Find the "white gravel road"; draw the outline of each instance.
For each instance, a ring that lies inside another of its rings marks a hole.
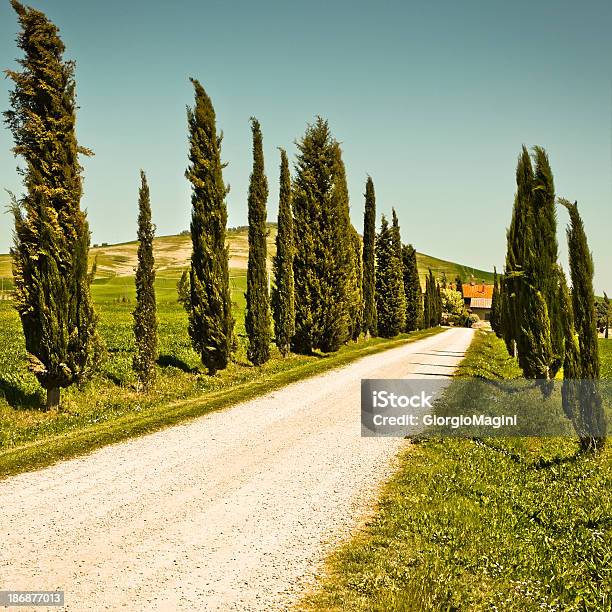
[[[0,590],[65,590],[66,610],[192,611],[199,610],[286,610],[314,578],[324,556],[354,529],[370,508],[381,483],[390,475],[395,455],[406,442],[400,438],[361,438],[360,433],[360,378],[400,378],[427,374],[449,375],[472,340],[473,331],[459,328],[362,359],[338,370],[294,384],[274,393],[163,431],[104,448],[89,455],[0,482]]]

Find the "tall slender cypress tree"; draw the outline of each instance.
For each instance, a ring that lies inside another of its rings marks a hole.
[[[313,125],[309,125],[303,138],[297,142],[298,153],[292,199],[294,219],[294,274],[296,305],[295,334],[292,343],[294,349],[301,353],[308,353],[315,349],[320,349],[325,352],[335,351],[349,339],[351,280],[353,262],[348,209],[348,192],[339,143],[333,139],[327,122],[319,116]]]
[[[155,276],[153,246],[155,227],[152,222],[149,189],[145,173],[141,170],[141,185],[139,191],[138,242],[138,262],[135,279],[137,304],[134,313],[134,333],[136,345],[136,352],[133,359],[133,368],[140,382],[145,389],[149,389],[155,378],[155,366],[158,352],[157,347],[158,342],[155,285]]]
[[[574,413],[579,415],[579,433],[581,440],[581,445],[584,450],[598,450],[604,446],[606,434],[606,419],[601,397],[597,384],[600,374],[600,365],[593,284],[594,269],[592,255],[589,249],[583,223],[576,204],[563,199],[559,202],[569,210],[570,222],[567,233],[570,269],[572,284],[572,307],[575,327],[578,337],[578,366],[576,370],[580,380],[578,403]]]
[[[609,330],[610,308],[610,299],[604,291],[604,299],[605,317],[605,327],[604,336],[607,340],[609,337]]]
[[[426,286],[424,308],[424,327],[428,328],[438,326],[441,321],[441,298],[435,278],[430,268],[426,279]]]
[[[430,281],[431,271],[429,270],[425,278],[424,306],[423,323],[423,328],[427,328],[431,327],[431,323],[432,319],[431,310],[432,307],[431,302],[431,296]]]
[[[504,338],[511,353],[517,352],[519,364],[527,378],[551,380],[562,362],[558,343],[553,342],[548,296],[549,288],[559,281],[556,272],[556,237],[550,239],[551,228],[557,225],[553,210],[552,217],[548,208],[551,192],[554,200],[554,187],[549,167],[543,150],[536,148],[536,174],[527,150],[524,145],[518,161],[516,175],[517,189],[512,220],[507,235],[508,248],[506,257],[505,284],[505,306],[502,312]],[[562,343],[564,338],[555,330],[555,336]],[[547,253],[540,259],[540,253],[543,249]]]
[[[494,284],[492,298],[490,318],[490,323],[492,329],[498,337],[502,338],[501,309],[501,302],[498,276],[495,268],[494,270]]]
[[[290,348],[290,343],[295,331],[295,295],[293,269],[294,245],[294,239],[293,220],[291,206],[291,181],[287,155],[284,149],[280,149],[281,156],[278,219],[276,242],[276,255],[273,261],[275,284],[272,290],[272,305],[275,328],[275,341],[281,353],[285,358],[289,354]]]
[[[190,148],[189,155],[190,164],[184,176],[192,183],[192,202],[191,235],[193,248],[190,272],[189,333],[193,346],[211,375],[226,367],[230,358],[234,322],[232,316],[226,236],[227,213],[225,199],[228,190],[224,184],[222,175],[221,148],[222,136],[217,134],[215,112],[210,98],[197,80],[191,79],[195,92],[195,107],[187,109]]]
[[[364,221],[363,250],[363,297],[364,303],[363,326],[363,330],[366,335],[376,336],[377,331],[376,320],[375,279],[375,248],[376,226],[376,205],[374,184],[372,179],[369,175],[366,182]]]
[[[376,240],[376,306],[378,317],[378,334],[383,337],[390,338],[395,336],[402,331],[405,323],[405,302],[402,298],[404,291],[401,263],[397,256],[395,241],[395,230],[389,226],[386,218],[383,214],[380,231]]]
[[[538,256],[533,260],[534,270],[532,277],[535,286],[542,294],[546,302],[550,323],[552,353],[550,367],[550,375],[553,379],[563,362],[563,338],[559,298],[561,291],[558,283],[559,277],[556,271],[558,256],[557,227],[554,180],[548,157],[543,147],[535,146],[533,150],[535,164],[532,202],[534,249]]]
[[[409,332],[418,329],[421,324],[421,320],[423,315],[422,294],[417,264],[416,251],[411,244],[402,246],[403,271],[404,289],[406,297],[406,315],[405,330]]]
[[[78,154],[91,155],[90,151],[78,145],[75,132],[76,110],[74,62],[63,60],[65,48],[55,25],[41,12],[11,0],[22,28],[17,40],[18,47],[25,53],[19,61],[22,71],[7,70],[6,74],[15,82],[15,88],[10,94],[11,110],[4,113],[7,126],[11,129],[15,145],[12,152],[25,160],[25,167],[21,171],[27,193],[18,200],[13,197],[15,240],[12,253],[16,306],[22,323],[30,367],[47,393],[47,409],[60,405],[60,390],[90,375],[98,363],[101,353],[101,345],[96,329],[97,320],[90,297],[90,278],[87,268],[90,235],[85,213],[80,209],[82,190],[82,170]]]
[[[517,162],[516,175],[517,190],[515,195],[513,211],[510,226],[507,232],[507,250],[504,275],[505,283],[504,292],[507,298],[503,315],[504,339],[511,355],[516,356],[518,342],[521,331],[521,321],[522,317],[520,299],[521,288],[525,269],[525,249],[524,238],[528,226],[531,207],[532,188],[534,179],[531,159],[525,146],[523,146]]]
[[[247,274],[246,309],[245,326],[248,338],[247,358],[255,365],[261,365],[269,359],[271,332],[270,307],[268,290],[266,204],[268,195],[267,179],[265,175],[262,136],[259,122],[252,116],[251,121],[253,140],[253,168],[250,180],[248,203],[249,228],[248,233],[249,250]]]
[[[404,284],[403,261],[401,237],[401,233],[398,218],[394,207],[392,209],[392,229],[394,253],[396,261],[395,264],[400,270],[402,281],[402,289],[399,293],[398,300],[398,307],[401,308],[400,323],[400,331],[404,331],[406,326],[406,312],[407,302]]]
[[[363,277],[362,254],[362,243],[359,235],[356,229],[350,223],[349,227],[350,237],[352,244],[352,270],[350,282],[350,287],[351,295],[349,309],[349,316],[350,320],[349,327],[349,336],[353,341],[357,341],[362,331],[363,325],[364,304],[363,297],[363,287],[362,283]]]

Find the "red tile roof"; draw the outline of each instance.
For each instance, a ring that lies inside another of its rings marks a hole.
[[[463,298],[492,298],[493,292],[493,285],[487,285],[482,283],[473,285],[465,283],[462,287],[463,291]]]

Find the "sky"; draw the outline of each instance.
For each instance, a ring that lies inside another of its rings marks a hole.
[[[176,2],[31,0],[57,24],[67,49],[65,57],[77,61],[78,141],[96,154],[84,160],[84,199],[94,243],[135,240],[140,167],[148,174],[154,218],[161,236],[189,228],[190,188],[183,174],[187,165],[186,106],[194,103],[190,75],[199,79],[212,99],[223,139],[224,178],[231,188],[227,201],[230,226],[247,224],[247,186],[252,163],[249,116],[261,121],[270,191],[269,219],[276,219],[280,145],[294,158],[296,141],[318,114],[328,119],[335,138],[341,142],[348,179],[353,223],[361,232],[366,176],[373,176],[379,214],[397,208],[404,242],[411,242],[421,252],[483,269],[502,268],[515,187],[514,171],[521,144],[545,146],[550,158],[558,195],[578,201],[594,256],[596,292],[612,291],[612,2],[602,1],[531,0],[445,1],[438,2],[317,0],[306,2],[186,0]],[[15,68],[17,20],[8,0],[0,0],[0,67]],[[0,188],[21,192],[9,130],[0,126]],[[7,252],[11,244],[12,221],[0,203],[0,252]],[[11,81],[0,78],[0,110],[8,109]],[[565,240],[566,210],[558,213],[562,263],[566,258]]]

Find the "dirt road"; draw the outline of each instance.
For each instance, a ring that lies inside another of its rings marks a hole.
[[[0,589],[65,590],[66,610],[223,610],[284,610],[312,579],[326,553],[353,529],[375,498],[377,487],[390,475],[397,451],[406,443],[402,438],[360,438],[360,378],[399,378],[415,375],[450,374],[472,339],[472,329],[451,329],[441,334],[365,358],[343,368],[292,385],[268,395],[172,428],[97,451],[90,455],[0,482]]]

